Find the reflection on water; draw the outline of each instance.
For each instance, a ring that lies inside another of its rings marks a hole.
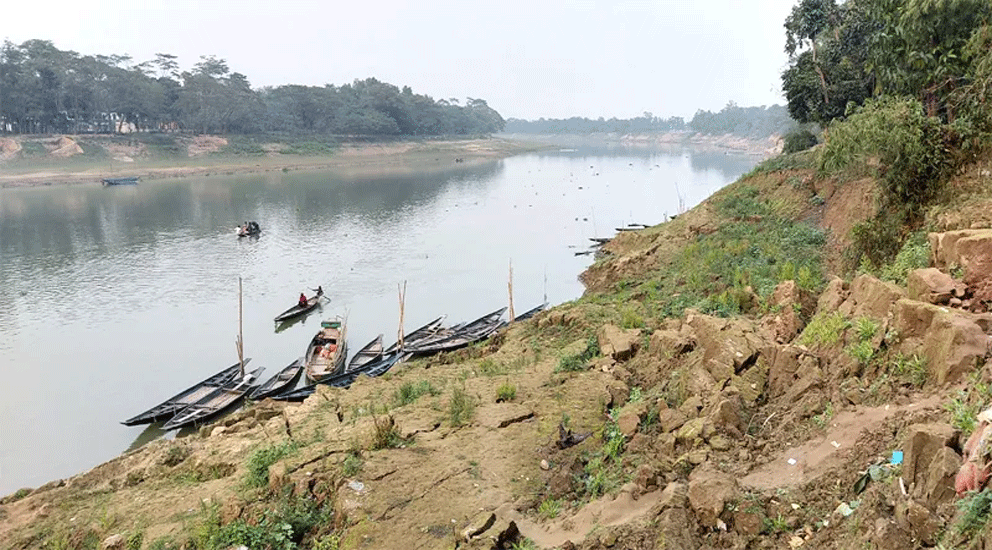
[[[583,290],[576,277],[592,259],[573,252],[631,222],[655,223],[678,210],[680,196],[691,207],[750,167],[748,162],[637,149],[620,151],[578,147],[573,151],[525,155],[470,168],[461,164],[395,175],[290,172],[151,181],[135,186],[102,188],[98,185],[0,190],[0,367],[7,378],[0,390],[0,494],[76,473],[162,435],[160,426],[128,428],[118,423],[229,365],[236,358],[234,340],[238,330],[238,278],[244,280],[243,325],[246,354],[272,372],[301,355],[323,316],[346,315],[351,349],[356,349],[379,333],[394,335],[398,329],[397,285],[407,282],[406,328],[414,328],[444,313],[452,323],[472,319],[506,304],[508,264],[513,263],[515,304],[522,311],[547,299],[553,304],[577,298]],[[273,317],[294,304],[300,292],[321,284],[329,301],[318,311],[296,323],[273,330]],[[235,227],[246,220],[257,220],[264,231],[259,239],[236,239]]]

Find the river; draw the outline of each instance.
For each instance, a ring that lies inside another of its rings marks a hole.
[[[463,163],[419,173],[351,176],[299,171],[144,181],[136,186],[101,187],[97,184],[0,190],[0,420],[0,495],[79,473],[161,434],[153,428],[123,426],[118,423],[236,361],[235,339],[238,332],[238,279],[243,281],[243,327],[245,354],[269,376],[302,354],[323,316],[347,315],[349,348],[354,351],[382,332],[387,345],[396,339],[398,316],[397,284],[406,283],[405,327],[409,330],[443,313],[451,323],[472,319],[507,304],[507,275],[512,262],[515,309],[519,312],[547,300],[554,305],[580,297],[584,289],[576,277],[594,258],[574,253],[588,249],[590,237],[612,236],[614,228],[631,223],[653,224],[696,204],[752,167],[756,158],[684,151],[578,146],[468,166]],[[303,322],[277,333],[271,319],[319,284],[331,302]],[[259,239],[237,239],[233,230],[244,220],[257,220],[264,231]]]

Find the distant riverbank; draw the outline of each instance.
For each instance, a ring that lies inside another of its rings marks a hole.
[[[227,139],[215,136],[178,137],[169,155],[160,154],[155,147],[138,138],[129,141],[118,138],[86,136],[8,136],[0,139],[0,188],[62,185],[99,182],[102,178],[133,176],[150,179],[305,170],[332,170],[344,173],[400,173],[448,168],[455,164],[473,165],[547,147],[537,143],[496,138],[435,141],[403,141],[380,143],[342,143],[314,154],[285,153],[293,146],[275,142],[262,144],[254,154],[237,154]]]
[[[742,136],[731,134],[706,134],[688,131],[672,131],[655,133],[617,133],[571,134],[501,134],[500,137],[515,141],[551,142],[558,144],[566,144],[571,143],[575,145],[594,143],[614,144],[626,147],[645,147],[664,150],[674,150],[689,149],[701,152],[717,152],[733,155],[741,155],[760,158],[769,158],[782,152],[783,140],[780,135],[774,134],[763,138]]]

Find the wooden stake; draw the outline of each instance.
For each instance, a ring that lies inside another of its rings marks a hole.
[[[398,282],[399,308],[399,321],[397,341],[399,350],[402,351],[404,346],[403,336],[404,334],[404,325],[405,303],[406,281],[404,281],[401,288]]]
[[[244,367],[243,340],[243,313],[242,290],[242,278],[239,276],[239,333],[237,339],[237,345],[241,376],[243,380],[245,374]]]
[[[514,322],[515,314],[514,315],[513,294],[513,279],[512,260],[511,258],[509,265],[508,287],[509,299],[509,321],[510,323]]]

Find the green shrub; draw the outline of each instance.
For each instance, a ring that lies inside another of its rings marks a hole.
[[[394,395],[394,402],[397,407],[403,406],[414,402],[422,396],[427,395],[435,396],[440,394],[440,390],[434,387],[429,380],[422,380],[418,382],[405,382],[397,389]]]
[[[598,356],[600,353],[597,336],[588,336],[586,344],[586,348],[580,353],[576,355],[570,355],[564,356],[560,359],[559,364],[556,368],[556,372],[572,372],[584,370],[588,362],[593,358]]]
[[[875,336],[880,328],[880,324],[876,321],[868,317],[859,317],[854,324],[855,331],[859,341],[862,342],[867,342],[872,340]]]
[[[539,504],[537,511],[539,517],[546,520],[553,519],[560,514],[562,506],[560,500],[555,499],[548,497]]]
[[[803,331],[798,339],[798,343],[806,346],[815,345],[834,345],[841,341],[845,330],[850,326],[850,322],[841,314],[835,311],[830,313],[820,312],[816,314]]]
[[[373,415],[373,426],[371,448],[376,450],[399,447],[404,441],[396,424],[394,419],[391,415],[379,416]]]
[[[269,479],[269,467],[282,458],[291,454],[297,450],[297,445],[293,442],[283,442],[285,443],[271,445],[257,450],[250,455],[247,464],[247,470],[245,482],[248,487],[258,488],[267,486]]]
[[[783,150],[783,154],[788,154],[795,153],[806,150],[814,146],[818,143],[817,137],[810,131],[804,128],[796,128],[787,133],[784,137]]]
[[[516,396],[516,387],[508,382],[501,384],[497,391],[496,402],[503,402],[512,401]]]
[[[906,284],[907,275],[910,271],[928,267],[930,260],[930,245],[925,231],[917,231],[909,236],[904,242],[892,261],[882,266],[877,275],[881,279],[893,282],[902,286]]]
[[[362,469],[364,462],[360,454],[355,452],[348,452],[346,455],[342,463],[342,473],[348,477],[353,477]]]
[[[925,358],[915,354],[909,357],[900,354],[894,359],[891,370],[892,374],[906,380],[916,387],[922,387],[926,382],[929,375]]]
[[[962,515],[954,527],[954,531],[960,535],[969,538],[985,530],[992,510],[992,490],[987,488],[982,491],[971,493],[955,503]]]

